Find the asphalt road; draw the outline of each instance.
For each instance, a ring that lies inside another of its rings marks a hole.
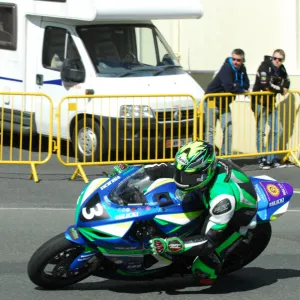
[[[202,297],[208,300],[241,299],[251,299],[276,300],[283,299],[300,300],[300,194],[296,194],[292,199],[288,212],[278,220],[272,223],[273,233],[272,240],[263,254],[252,263],[243,269],[222,279],[211,288],[194,286],[192,282],[187,279],[177,277],[146,282],[129,282],[105,280],[92,277],[66,290],[52,291],[45,291],[35,287],[29,280],[26,273],[27,262],[34,251],[44,242],[58,233],[63,232],[67,226],[73,223],[74,210],[77,198],[85,184],[80,179],[73,181],[68,180],[74,170],[61,166],[54,157],[47,165],[39,167],[38,172],[41,180],[38,184],[28,179],[30,168],[26,166],[16,166],[0,165],[0,188],[1,192],[0,209],[0,235],[1,239],[0,254],[0,300],[9,300],[20,299],[24,300],[41,299],[45,300],[52,299],[76,300],[93,299],[113,300],[121,297],[125,300],[146,299],[185,299],[198,300]],[[278,180],[287,181],[300,191],[300,170],[296,167],[263,172]],[[104,168],[87,168],[87,173],[91,179],[103,173]],[[251,175],[263,174],[254,166],[244,165],[244,169]]]

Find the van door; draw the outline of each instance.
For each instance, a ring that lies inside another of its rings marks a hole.
[[[68,60],[77,62],[77,66],[85,75],[85,69],[83,64],[77,47],[74,41],[74,37],[69,29],[61,24],[57,24],[42,22],[42,26],[44,30],[43,48],[40,54],[41,56],[38,64],[36,78],[37,90],[50,96],[53,102],[54,109],[53,114],[53,136],[57,137],[57,119],[56,114],[58,106],[63,97],[69,95],[84,94],[84,88],[83,84],[85,80],[84,78],[76,82],[66,82],[61,79],[61,70],[64,62]],[[36,115],[37,125],[38,127],[40,117],[40,123],[43,124],[41,131],[49,126],[48,113],[42,107],[39,117],[39,109],[36,110]],[[62,124],[61,129],[64,131],[60,134],[65,137],[69,132],[68,124]]]

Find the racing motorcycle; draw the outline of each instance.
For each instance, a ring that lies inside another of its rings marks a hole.
[[[42,245],[32,256],[28,264],[28,275],[31,281],[38,286],[49,289],[62,288],[81,281],[92,275],[110,279],[146,279],[166,277],[176,273],[185,276],[191,273],[191,266],[194,258],[181,255],[152,255],[148,242],[152,238],[159,236],[164,238],[177,236],[181,238],[196,234],[200,231],[206,217],[206,212],[198,208],[197,204],[185,200],[185,196],[176,186],[173,180],[161,178],[153,181],[148,177],[143,166],[133,166],[113,177],[98,178],[92,181],[86,186],[78,197],[75,215],[75,224],[67,228],[65,232],[54,237]],[[221,275],[225,275],[238,270],[250,263],[262,253],[269,243],[271,236],[271,227],[270,222],[275,220],[287,211],[293,192],[292,186],[287,183],[279,182],[268,176],[251,177],[257,193],[258,201],[257,226],[249,230],[243,239],[233,250],[226,253]]]

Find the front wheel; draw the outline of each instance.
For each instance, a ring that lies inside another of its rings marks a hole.
[[[35,252],[28,263],[27,272],[30,279],[33,283],[41,287],[49,289],[61,288],[78,282],[90,276],[94,269],[92,265],[88,264],[76,271],[70,271],[69,266],[77,256],[84,251],[84,247],[73,243],[65,238],[64,233],[62,233],[49,240],[38,249]]]

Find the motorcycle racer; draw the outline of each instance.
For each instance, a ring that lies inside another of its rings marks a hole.
[[[208,210],[208,215],[202,229],[201,234],[184,238],[174,237],[165,239],[157,237],[150,240],[150,246],[154,254],[161,255],[165,253],[192,256],[196,257],[192,266],[192,271],[199,279],[201,285],[210,285],[214,283],[218,276],[222,268],[222,264],[227,253],[239,243],[247,233],[248,229],[256,227],[257,196],[253,185],[249,178],[239,167],[229,160],[223,160],[217,159],[212,145],[204,141],[194,141],[182,147],[176,154],[174,164],[159,164],[145,166],[146,173],[153,179],[158,178],[173,178],[178,188],[186,194],[183,200],[187,197],[191,197],[202,204],[204,209]]]

